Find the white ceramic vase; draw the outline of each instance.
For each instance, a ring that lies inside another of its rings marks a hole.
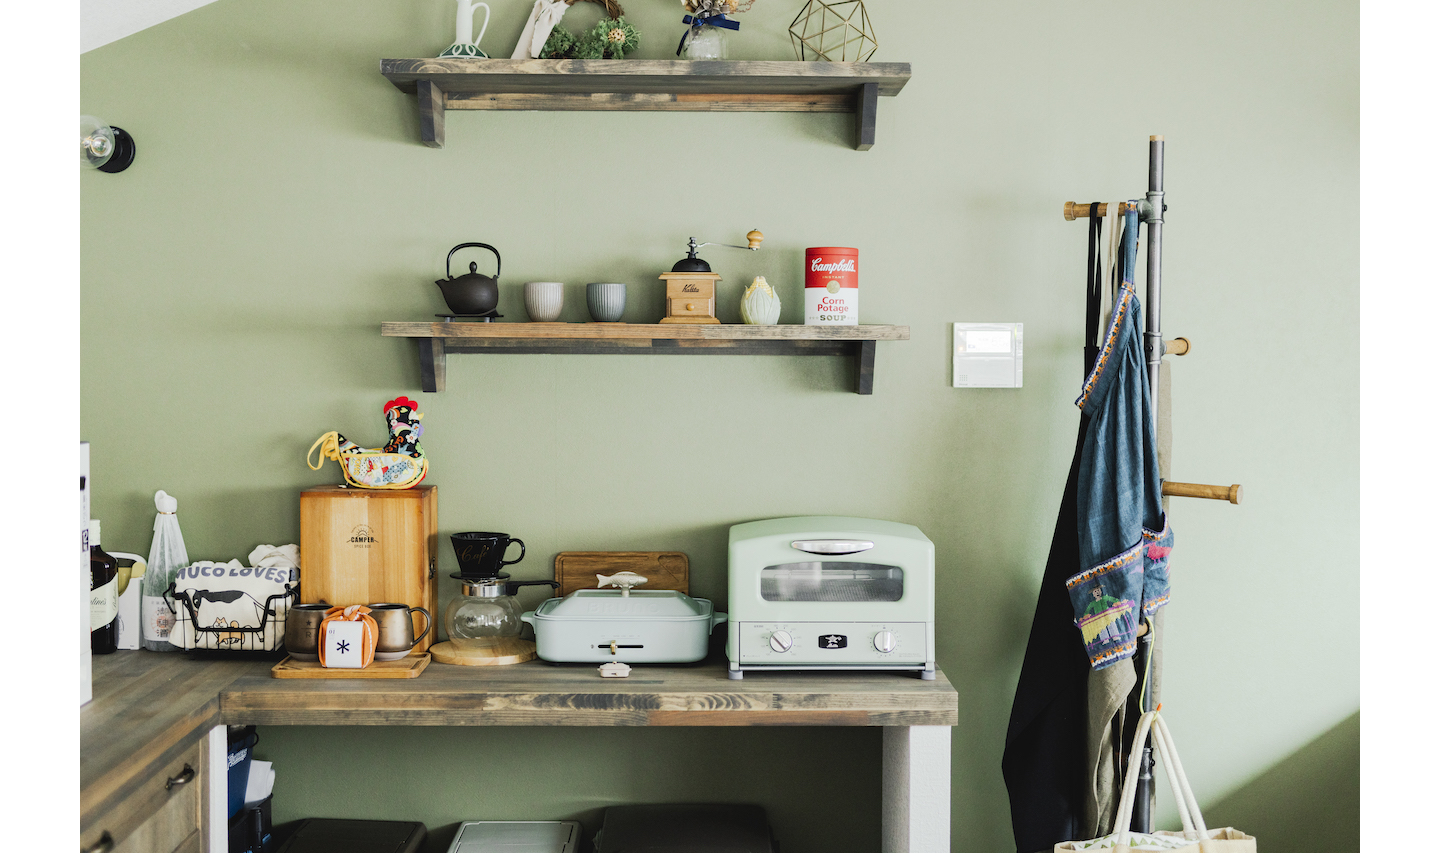
[[[534,322],[556,322],[560,316],[563,306],[563,284],[559,282],[526,282],[523,287],[524,304],[530,320]]]

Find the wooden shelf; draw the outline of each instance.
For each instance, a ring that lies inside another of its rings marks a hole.
[[[912,75],[909,63],[766,61],[598,60],[489,59],[448,57],[428,59],[381,59],[381,73],[403,92],[418,95],[421,141],[432,148],[444,147],[444,113],[451,109],[486,110],[556,110],[835,112],[856,114],[856,150],[868,150],[874,143],[877,98],[896,96]]]
[[[382,336],[414,338],[418,341],[422,390],[432,392],[444,391],[447,354],[454,353],[598,354],[822,355],[854,357],[856,365],[856,394],[872,394],[876,342],[909,340],[909,326],[871,325],[824,327],[797,325],[723,325],[585,323],[384,322],[381,327]]]
[[[220,695],[221,715],[226,722],[265,725],[698,726],[757,726],[780,725],[831,726],[952,726],[958,724],[958,694],[940,671],[934,681],[924,681],[909,673],[752,673],[743,681],[728,680],[725,661],[689,666],[636,666],[627,679],[601,679],[594,665],[555,665],[534,661],[510,666],[470,667],[432,664],[420,678],[407,680],[284,680],[261,677],[239,677]]]

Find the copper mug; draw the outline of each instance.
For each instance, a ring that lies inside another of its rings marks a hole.
[[[368,604],[370,618],[375,620],[378,630],[378,640],[374,659],[378,661],[398,660],[410,654],[411,650],[428,635],[431,627],[431,614],[423,607],[412,607],[396,603]],[[412,615],[415,611],[425,616],[425,628],[417,637],[414,633]]]
[[[309,661],[318,661],[318,643],[321,623],[332,606],[324,603],[292,604],[287,612],[284,636],[284,645],[289,655],[296,660]]]

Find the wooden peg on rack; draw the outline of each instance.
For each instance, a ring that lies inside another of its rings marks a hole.
[[[1066,201],[1063,208],[1064,218],[1068,221],[1072,221],[1078,218],[1090,218],[1090,204]],[[1098,204],[1097,213],[1102,217],[1107,215],[1109,204],[1102,202]],[[1132,206],[1127,203],[1120,202],[1120,213],[1124,213]]]
[[[1178,337],[1174,339],[1166,341],[1164,353],[1166,355],[1184,356],[1190,351],[1191,345],[1188,339],[1184,337]]]
[[[1169,481],[1162,481],[1162,496],[1173,497],[1188,497],[1221,500],[1226,500],[1232,504],[1240,505],[1243,495],[1242,485],[1234,484],[1229,486],[1186,483]]]

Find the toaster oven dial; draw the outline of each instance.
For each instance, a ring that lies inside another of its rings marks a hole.
[[[793,646],[794,641],[791,634],[782,630],[778,630],[771,633],[769,641],[771,648],[777,652],[788,652]]]
[[[875,636],[873,642],[874,647],[878,652],[885,653],[893,652],[897,645],[894,633],[890,631],[880,631]]]

